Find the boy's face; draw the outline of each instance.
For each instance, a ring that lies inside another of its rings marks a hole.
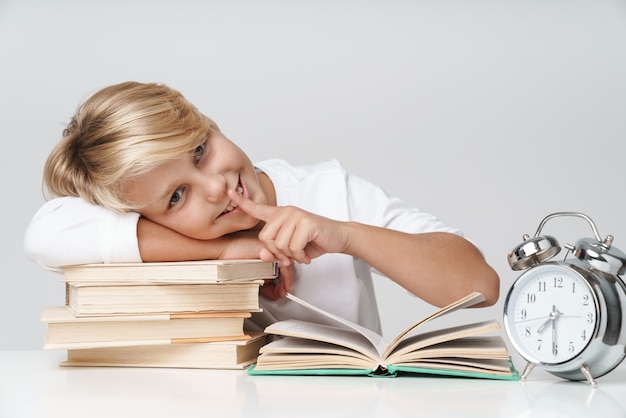
[[[126,186],[126,194],[130,201],[140,205],[139,213],[151,220],[187,236],[198,239],[213,239],[229,233],[249,229],[257,225],[258,220],[251,217],[234,205],[227,195],[227,190],[234,190],[258,203],[267,203],[267,196],[260,183],[252,163],[244,152],[217,130],[211,129],[205,144],[192,152],[177,159],[163,164],[145,174],[132,179]]]

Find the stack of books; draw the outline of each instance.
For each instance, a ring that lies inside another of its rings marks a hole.
[[[259,311],[259,287],[268,279],[277,278],[278,270],[275,263],[258,260],[213,260],[189,262],[97,264],[69,266],[64,269],[63,279],[66,284],[66,305],[47,307],[41,317],[47,326],[44,348],[67,350],[67,359],[61,365],[74,366],[177,367],[242,369],[255,362],[260,348],[268,342],[267,334],[246,331],[245,320],[254,312]]]

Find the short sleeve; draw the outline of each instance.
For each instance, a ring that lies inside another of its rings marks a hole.
[[[356,176],[347,174],[346,178],[348,194],[348,201],[351,219],[358,222],[369,224],[409,233],[442,232],[447,232],[463,236],[461,230],[447,225],[432,214],[423,211],[398,198],[390,196],[382,189]]]

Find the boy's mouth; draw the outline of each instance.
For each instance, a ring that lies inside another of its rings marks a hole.
[[[237,206],[232,200],[221,214],[222,215],[226,214],[231,212],[237,208]],[[241,184],[239,182],[236,189],[237,193],[243,196],[243,192],[244,190]]]

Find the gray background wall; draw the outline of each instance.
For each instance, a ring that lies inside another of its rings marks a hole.
[[[623,207],[626,178],[623,168],[626,133],[626,2],[617,0],[337,1],[296,2],[282,1],[142,1],[0,0],[0,114],[2,205],[2,276],[0,280],[0,349],[41,349],[45,327],[38,321],[43,307],[63,303],[63,289],[58,276],[39,269],[23,256],[22,232],[43,200],[40,189],[42,164],[79,102],[101,86],[128,80],[164,82],[180,90],[256,160],[280,156],[296,164],[338,158],[348,169],[463,230],[481,249],[502,278],[502,298],[496,306],[473,312],[468,316],[501,318],[505,292],[516,276],[506,265],[506,255],[526,234],[533,234],[544,215],[557,211],[581,211],[595,219],[601,235],[614,234],[616,247],[626,250],[626,227]],[[376,283],[385,333],[392,334],[431,309],[382,277]],[[545,229],[564,244],[592,234],[582,219],[552,220]]]

